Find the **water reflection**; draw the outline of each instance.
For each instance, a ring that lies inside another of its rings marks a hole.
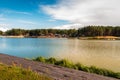
[[[45,39],[27,38],[20,38],[22,39],[14,38],[0,38],[0,52],[16,56],[28,58],[31,58],[39,56],[49,57],[64,58],[68,59],[76,63],[76,62],[80,62],[84,64],[90,66],[88,65],[93,65],[104,68],[110,69],[115,71],[119,71],[120,73],[120,63],[119,65],[120,59],[120,41],[111,41],[93,40],[87,40],[69,39]]]

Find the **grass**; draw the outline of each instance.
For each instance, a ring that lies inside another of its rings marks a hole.
[[[29,69],[25,69],[18,67],[17,67],[13,65],[14,66],[9,66],[2,64],[0,64],[0,80],[53,80],[51,78],[44,76],[46,75],[39,74],[35,72],[33,72],[28,68]]]
[[[88,67],[79,63],[75,64],[69,61],[64,59],[62,60],[58,60],[54,58],[51,57],[51,58],[38,57],[32,60],[37,61],[39,61],[40,62],[52,64],[61,66],[74,69],[83,71],[91,73],[93,73],[101,75],[115,78],[120,79],[120,73],[114,72],[110,70],[101,68],[96,68],[98,67],[92,66]]]

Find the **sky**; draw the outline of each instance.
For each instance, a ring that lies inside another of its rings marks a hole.
[[[45,28],[45,29],[49,28],[66,29],[73,28],[77,28],[89,25],[104,25],[119,26],[120,24],[120,4],[119,6],[120,0],[0,0],[0,29],[4,30],[13,28],[32,29],[38,29]]]

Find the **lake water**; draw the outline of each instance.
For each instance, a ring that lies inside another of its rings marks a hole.
[[[110,69],[117,72],[120,72],[120,41],[116,41],[100,40],[87,40],[69,39],[47,39],[41,38],[43,39],[33,38],[0,38],[0,53],[3,53],[20,57],[29,58],[34,58],[40,56],[49,57],[53,57],[57,58],[62,59],[64,58],[74,62],[79,62],[87,66],[92,65],[102,68]]]

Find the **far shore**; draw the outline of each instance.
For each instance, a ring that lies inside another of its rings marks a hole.
[[[0,36],[2,38],[24,38],[24,36]]]
[[[120,40],[120,37],[112,36],[97,36],[93,37],[79,37],[80,40]]]
[[[57,37],[45,36],[0,36],[2,38],[66,38],[64,37]]]
[[[23,35],[17,36],[12,36],[14,35],[10,36],[0,36],[0,38],[62,38],[73,39],[86,40],[120,40],[120,37],[112,36],[102,36],[88,37],[59,37],[45,36],[21,36]]]

